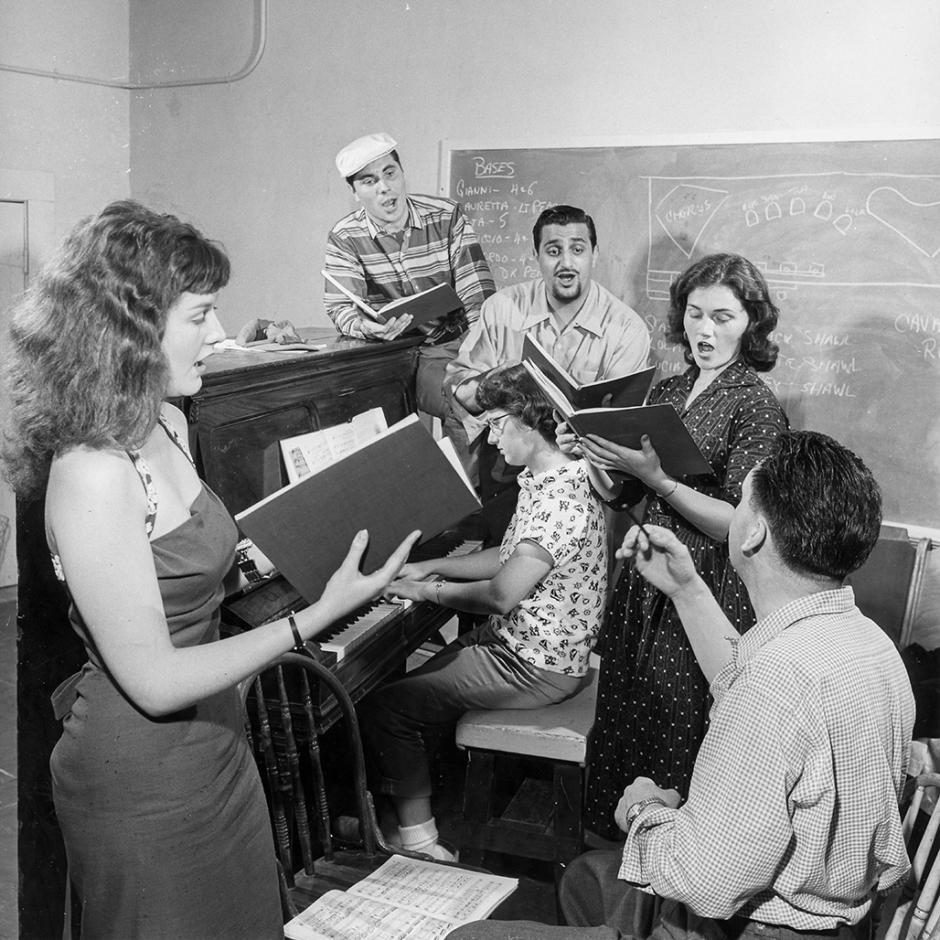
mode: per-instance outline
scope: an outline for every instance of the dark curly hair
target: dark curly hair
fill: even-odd
[[[597,244],[596,228],[593,218],[582,209],[567,205],[556,205],[543,210],[537,219],[533,227],[533,244],[535,252],[539,250],[542,230],[547,226],[553,224],[561,226],[576,224],[585,224],[588,228],[590,244],[595,249]]]
[[[724,253],[708,255],[686,269],[670,287],[671,308],[668,315],[666,339],[684,347],[684,358],[689,365],[694,363],[690,345],[684,330],[684,317],[689,295],[697,288],[719,285],[727,286],[735,295],[748,315],[749,323],[741,339],[740,357],[757,372],[769,371],[775,366],[779,348],[768,336],[777,325],[779,311],[770,298],[768,286],[762,274],[754,264],[740,255]]]
[[[79,222],[15,307],[4,357],[11,404],[3,441],[3,459],[7,478],[18,492],[27,496],[42,488],[54,453],[75,445],[128,450],[139,448],[155,426],[167,387],[168,369],[162,345],[168,310],[184,292],[214,293],[226,284],[231,270],[225,250],[173,215],[157,213],[131,200],[110,203],[97,215]]]
[[[769,455],[752,471],[751,505],[766,515],[775,545],[783,561],[793,570],[840,581],[861,566],[876,544],[880,530],[882,507],[880,490],[871,472],[859,457],[830,437],[812,431],[790,431],[776,438]]]
[[[523,364],[515,364],[488,372],[478,386],[476,394],[477,401],[484,410],[501,409],[516,417],[527,427],[537,430],[544,439],[555,446],[555,422],[553,408]]]

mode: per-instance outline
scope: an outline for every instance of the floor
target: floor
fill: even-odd
[[[17,803],[16,781],[17,769],[16,742],[16,639],[15,588],[0,588],[0,940],[15,940],[18,934],[17,921]]]

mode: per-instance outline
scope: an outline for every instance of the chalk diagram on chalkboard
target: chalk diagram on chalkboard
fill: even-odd
[[[720,250],[743,253],[762,269],[777,300],[802,287],[907,287],[940,288],[940,198],[923,199],[925,188],[933,194],[940,186],[938,177],[833,172],[824,174],[678,178],[654,176],[642,177],[648,183],[649,237],[645,293],[651,300],[668,301],[670,285],[695,255]],[[878,279],[870,279],[871,270],[878,270]]]
[[[894,232],[920,252],[930,258],[935,258],[940,252],[940,201],[924,203],[909,198],[893,186],[884,186],[874,189],[869,195],[865,206],[869,215]]]

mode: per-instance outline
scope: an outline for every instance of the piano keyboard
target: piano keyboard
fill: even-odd
[[[379,601],[354,613],[351,618],[341,622],[339,631],[334,633],[331,629],[329,638],[324,640],[316,640],[322,652],[335,653],[337,663],[370,641],[372,635],[386,622],[409,608],[414,603],[410,600],[402,599],[396,602]]]
[[[316,642],[322,651],[335,654],[337,663],[371,641],[384,624],[412,606],[414,602],[407,599],[401,599],[397,601],[378,601],[354,612],[350,617],[331,628],[325,639],[318,638]],[[445,557],[454,557],[468,554],[479,549],[481,545],[480,540],[463,540],[449,551]]]

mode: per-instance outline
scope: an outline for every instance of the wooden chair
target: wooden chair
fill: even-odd
[[[326,667],[309,656],[289,653],[242,685],[247,734],[265,784],[277,851],[285,922],[331,889],[345,890],[379,867],[392,854],[428,859],[442,865],[454,864],[431,859],[425,855],[389,846],[384,839],[376,817],[373,798],[368,788],[362,742],[355,707],[346,689]],[[348,745],[342,755],[343,785],[329,779],[331,763],[321,747],[321,733],[313,708],[321,682],[329,688],[339,704]],[[520,888],[491,915],[507,919],[534,915],[538,907],[553,906],[553,894],[529,879],[520,879]],[[339,811],[351,812],[347,805],[331,808],[331,796],[347,797],[350,788],[354,796],[354,813],[359,819],[359,832],[350,838],[349,833],[338,834],[334,827]]]
[[[932,540],[926,537],[911,541],[906,528],[883,525],[875,547],[861,568],[847,577],[847,583],[852,586],[859,609],[881,627],[900,649],[911,643],[911,632],[921,590],[927,555]]]
[[[940,774],[926,773],[913,778],[908,789],[912,791],[903,820],[903,831],[911,862],[911,870],[906,878],[885,895],[878,897],[872,911],[872,937],[876,940],[938,940],[940,936],[940,903],[937,898],[940,885],[940,843],[936,838],[940,823]],[[922,811],[932,799],[932,807],[929,812]]]
[[[461,859],[472,864],[482,864],[485,850],[555,863],[556,873],[583,850],[582,800],[587,744],[595,713],[597,668],[592,666],[586,683],[576,695],[556,705],[532,710],[511,709],[470,711],[459,720],[456,733],[457,746],[469,751],[464,794],[463,826],[460,845]],[[533,764],[540,765],[548,779],[544,784],[536,777],[524,776],[522,784],[507,804],[500,796],[501,765],[525,766]]]
[[[289,653],[242,685],[247,734],[265,784],[282,881],[282,900],[286,915],[292,916],[334,887],[343,890],[370,873],[395,851],[384,842],[366,780],[365,763],[356,711],[349,694],[327,668],[309,656]],[[320,684],[327,685],[339,704],[347,734],[350,769],[348,786],[353,791],[360,830],[355,844],[338,838],[334,831],[321,742],[313,705]]]

